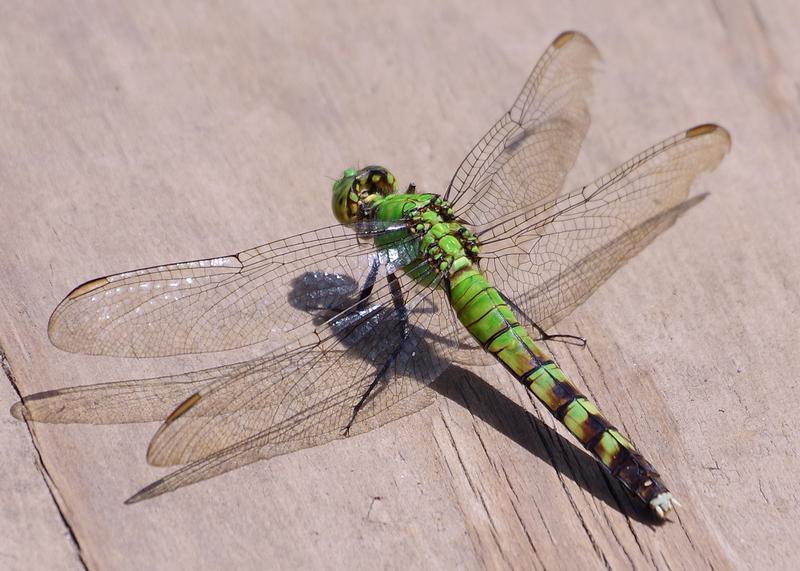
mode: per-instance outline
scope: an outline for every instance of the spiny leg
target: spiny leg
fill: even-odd
[[[371,266],[363,287],[359,296],[358,304],[363,303],[371,294],[375,284],[380,264],[379,256],[373,256]]]
[[[382,366],[353,409],[351,417],[344,430],[344,435],[347,436],[359,412],[363,407],[370,395],[380,382],[385,379],[386,374],[394,363],[410,334],[410,330],[408,316],[408,312],[403,299],[400,283],[397,277],[393,273],[386,276],[388,281],[396,315],[402,327],[401,337],[399,342]]]

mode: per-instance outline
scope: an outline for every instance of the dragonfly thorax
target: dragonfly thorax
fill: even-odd
[[[446,200],[435,194],[407,194],[394,194],[376,199],[369,211],[369,217],[374,220],[387,222],[402,221],[406,228],[400,232],[412,237],[419,257],[415,260],[415,264],[421,260],[436,273],[447,271],[455,271],[478,260],[479,249],[477,237],[459,220],[455,216],[453,209]],[[397,240],[397,231],[392,231],[386,239],[377,242]],[[400,241],[405,242],[401,237]]]

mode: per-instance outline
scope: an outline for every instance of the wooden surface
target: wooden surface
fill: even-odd
[[[143,452],[155,426],[28,426],[3,415],[0,520],[0,567],[5,569],[422,568],[790,568],[796,560],[800,460],[795,422],[800,362],[800,240],[799,145],[800,9],[795,1],[683,2],[664,3],[432,2],[299,5],[293,2],[197,5],[189,1],[125,8],[123,3],[3,3],[0,11],[0,345],[5,356],[0,405],[5,411],[20,395],[57,387],[186,370],[242,358],[242,354],[143,361],[70,355],[51,347],[45,331],[49,314],[68,289],[91,277],[151,264],[227,253],[329,222],[329,181],[349,165],[379,162],[424,190],[441,191],[467,149],[509,105],[536,59],[558,31],[571,28],[587,32],[605,56],[593,103],[593,123],[570,185],[588,181],[660,139],[699,122],[717,121],[732,132],[733,149],[719,170],[698,185],[713,194],[619,273],[557,330],[589,337],[588,351],[553,346],[561,365],[641,447],[685,506],[665,526],[651,526],[622,491],[499,367],[448,370],[435,406],[365,435],[263,462],[140,505],[123,506],[127,496],[164,472],[146,465]]]

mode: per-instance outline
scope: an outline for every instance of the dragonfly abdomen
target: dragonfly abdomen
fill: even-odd
[[[636,450],[632,443],[606,420],[595,405],[579,392],[553,360],[532,338],[498,290],[492,286],[482,272],[473,263],[450,274],[450,301],[460,321],[483,348],[494,355],[514,376],[522,384],[617,478],[634,494],[648,504],[660,515],[671,509],[671,495],[653,468]]]

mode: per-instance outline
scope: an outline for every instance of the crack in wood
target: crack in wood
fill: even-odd
[[[24,420],[34,450],[37,468],[44,482],[49,495],[69,536],[70,541],[73,545],[79,562],[83,569],[89,569],[84,558],[81,544],[73,527],[57,498],[61,496],[45,462],[37,440],[28,420]],[[4,348],[0,344],[0,367],[3,371],[18,399],[22,401],[23,397]]]

